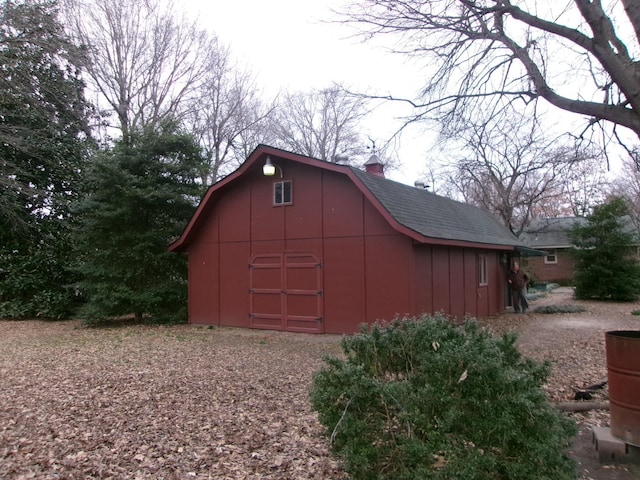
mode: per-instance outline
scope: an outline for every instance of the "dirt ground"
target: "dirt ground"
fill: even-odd
[[[339,335],[318,336],[277,332],[186,326],[164,327],[132,326],[104,329],[86,329],[78,322],[0,321],[0,478],[7,479],[329,479],[345,479],[339,464],[329,453],[327,440],[308,402],[308,389],[313,372],[323,365],[323,356],[339,354]],[[526,356],[553,361],[552,376],[545,388],[552,401],[572,401],[575,391],[607,377],[603,334],[609,330],[640,329],[640,317],[630,315],[640,304],[608,304],[572,301],[571,292],[561,288],[532,303],[532,310],[543,304],[572,304],[586,307],[585,313],[545,315],[508,313],[483,322],[495,332],[514,330],[519,333],[519,347]],[[579,461],[581,480],[628,480],[640,478],[640,467],[599,465],[591,440],[590,427],[608,425],[608,410],[598,410],[573,415],[581,427],[571,455]],[[595,400],[606,400],[606,387]]]

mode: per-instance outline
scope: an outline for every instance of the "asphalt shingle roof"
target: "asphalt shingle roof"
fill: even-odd
[[[489,212],[483,209],[447,198],[422,189],[406,185],[352,168],[358,178],[398,223],[424,236],[438,239],[462,241],[492,245],[511,246],[525,246],[522,242],[516,237]]]
[[[576,222],[584,223],[586,220],[580,217],[559,217],[557,218],[544,218],[534,219],[524,232],[520,236],[521,240],[527,245],[534,248],[567,248],[572,245],[568,238],[568,233]]]
[[[587,219],[583,217],[560,217],[556,218],[544,218],[534,219],[525,231],[521,234],[520,239],[528,246],[534,248],[568,248],[573,245],[569,239],[569,233],[575,224],[578,223],[583,225],[587,223]],[[622,219],[624,226],[624,231],[633,235],[640,241],[640,236],[637,228],[628,216]]]

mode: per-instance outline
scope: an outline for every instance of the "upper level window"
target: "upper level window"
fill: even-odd
[[[484,286],[488,285],[488,268],[487,255],[482,254],[478,256],[478,269],[479,285]]]
[[[545,255],[544,263],[547,264],[556,264],[557,262],[557,250],[555,249],[548,249],[546,257]]]
[[[292,181],[280,181],[274,183],[274,205],[283,205],[292,203]]]

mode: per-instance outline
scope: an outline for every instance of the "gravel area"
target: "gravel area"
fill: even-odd
[[[338,462],[330,456],[327,441],[308,402],[308,389],[312,373],[323,365],[324,355],[339,355],[339,337],[191,326],[156,327],[133,325],[99,329],[83,328],[80,322],[0,321],[0,478],[7,479],[199,479],[345,479]],[[572,401],[575,391],[606,378],[604,331],[640,328],[640,317],[630,315],[640,304],[607,304],[573,301],[569,290],[560,289],[532,302],[532,310],[543,304],[578,304],[588,311],[576,314],[505,314],[482,322],[496,332],[513,330],[519,333],[518,347],[529,357],[553,361],[552,375],[546,389],[552,401]],[[574,415],[582,427],[573,455],[581,462],[581,479],[626,480],[640,477],[637,467],[602,466],[594,462],[588,431],[591,425],[607,425],[609,415],[605,409]],[[598,395],[606,402],[606,387]]]

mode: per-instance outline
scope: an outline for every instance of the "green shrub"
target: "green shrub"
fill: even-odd
[[[11,251],[4,249],[0,249],[0,318],[21,319],[27,318],[58,319],[69,318],[79,306],[79,298],[73,288],[76,276],[70,272],[65,263],[68,258],[66,253],[61,253],[58,249],[63,250],[64,242],[56,243],[52,240],[52,244],[34,245],[25,245],[23,251]]]
[[[640,316],[640,310],[633,310],[631,313],[631,315],[638,316]]]
[[[547,314],[572,313],[580,313],[586,310],[582,307],[577,305],[548,305],[544,306],[541,306],[534,309],[534,313]]]
[[[332,449],[343,459],[346,471],[355,479],[550,479],[559,480],[576,478],[574,462],[563,453],[575,431],[573,423],[550,406],[541,387],[548,375],[548,365],[524,359],[515,347],[515,335],[493,337],[471,320],[460,327],[451,324],[446,318],[423,316],[363,327],[360,334],[343,338],[342,345],[346,359],[327,358],[325,367],[314,374],[310,395],[312,404],[329,435]]]

